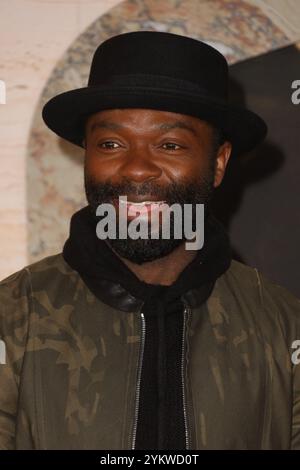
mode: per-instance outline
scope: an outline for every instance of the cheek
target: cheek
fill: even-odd
[[[190,180],[194,180],[196,178],[203,176],[207,176],[211,175],[212,169],[212,164],[210,159],[208,158],[197,158],[196,155],[194,159],[190,159],[189,162],[182,166],[179,171],[180,175],[177,175],[183,177]]]
[[[87,151],[85,155],[85,172],[92,177],[99,181],[103,181],[110,180],[118,173],[118,169],[116,164],[117,163],[107,159],[101,159],[100,156],[93,152],[89,152]]]

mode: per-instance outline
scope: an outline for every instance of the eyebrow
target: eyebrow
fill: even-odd
[[[157,125],[152,128],[155,130],[168,130],[176,128],[179,128],[187,130],[194,134],[196,136],[197,136],[197,132],[196,132],[195,128],[185,121],[179,120],[176,121],[171,123],[164,123]],[[122,125],[114,122],[102,120],[94,122],[91,126],[90,131],[91,134],[95,130],[99,128],[103,128],[107,129],[114,130],[124,129],[126,127]]]

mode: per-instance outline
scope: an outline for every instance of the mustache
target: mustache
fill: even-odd
[[[140,184],[136,184],[129,181],[122,182],[117,184],[109,182],[98,182],[89,175],[85,174],[85,188],[87,195],[92,197],[90,199],[108,202],[120,196],[129,195],[135,197],[152,195],[150,196],[157,200],[163,200],[170,204],[177,203],[193,203],[195,200],[205,198],[212,193],[212,182],[211,178],[202,178],[196,182],[173,182],[166,186],[155,184],[151,181],[147,181]]]
[[[150,182],[145,182],[141,184],[137,185],[131,182],[127,182],[119,184],[113,184],[108,182],[102,183],[98,183],[93,179],[87,176],[86,181],[86,186],[91,188],[101,196],[109,199],[111,198],[115,198],[129,194],[132,196],[136,196],[151,195],[158,198],[158,199],[165,198],[170,191],[166,188],[154,184]]]

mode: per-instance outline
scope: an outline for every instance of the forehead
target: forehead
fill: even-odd
[[[211,127],[207,122],[196,117],[183,114],[166,111],[148,109],[130,108],[124,109],[115,109],[103,110],[93,114],[88,117],[86,124],[87,129],[90,130],[96,128],[105,128],[105,127],[118,130],[124,127],[142,127],[156,129],[168,130],[174,128],[190,130],[196,133],[204,129],[207,129]]]

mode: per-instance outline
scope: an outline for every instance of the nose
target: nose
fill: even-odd
[[[161,173],[161,169],[152,159],[152,157],[149,151],[144,147],[140,148],[131,149],[128,154],[118,172],[120,176],[126,179],[139,183],[152,179],[156,179],[160,177]]]

